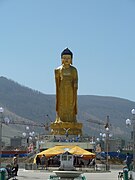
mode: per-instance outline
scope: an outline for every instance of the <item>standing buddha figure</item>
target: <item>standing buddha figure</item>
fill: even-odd
[[[59,123],[60,122],[76,122],[77,108],[77,98],[78,80],[78,76],[77,69],[73,66],[72,65],[73,53],[67,48],[63,50],[63,51],[61,54],[61,66],[55,69],[55,73],[56,91],[56,113],[57,113],[55,122]]]

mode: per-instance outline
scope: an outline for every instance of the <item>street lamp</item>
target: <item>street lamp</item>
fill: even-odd
[[[108,157],[109,147],[109,136],[110,138],[109,133],[109,127],[107,127],[106,130],[106,170],[109,170],[109,164],[108,159],[109,161]]]
[[[28,135],[29,131],[29,126],[26,126],[25,130],[26,128],[26,132],[23,132],[22,134],[24,138],[26,138],[27,145],[26,145],[28,149],[29,145],[29,133]]]
[[[132,116],[132,120],[128,119],[126,121],[126,125],[128,126],[132,125],[133,129],[133,169],[135,172],[135,109],[133,109],[131,110]]]
[[[105,141],[106,149],[105,147],[106,151],[106,170],[109,170],[109,141],[112,136],[112,134],[110,134],[110,131],[109,126],[110,128],[109,120],[109,116],[107,116],[107,122],[105,126],[105,133],[100,133],[100,138],[101,136],[102,141]]]
[[[1,168],[1,164],[2,150],[2,128],[3,114],[4,110],[1,106],[0,109],[0,166]]]
[[[111,137],[111,135],[109,133],[109,128],[105,128],[106,132],[105,130],[105,133],[100,133],[100,138],[101,136],[102,141],[105,141],[105,143],[106,149],[105,147],[106,155],[106,170],[109,170],[109,160],[108,156],[109,150],[109,137]]]
[[[29,132],[29,128],[30,130],[29,126],[26,126],[26,132],[23,132],[22,134],[25,139],[26,137],[27,144],[27,148],[29,152],[29,144],[30,146],[29,142],[31,140],[32,140],[35,135],[35,134],[34,130],[33,132]]]

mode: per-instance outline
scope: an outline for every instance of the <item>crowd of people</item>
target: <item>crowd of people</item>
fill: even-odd
[[[66,136],[64,137],[58,137],[54,136],[53,142],[79,142],[80,141],[80,137],[78,136],[77,136],[74,138],[70,138]]]
[[[41,155],[43,156],[37,155],[36,160],[37,169],[42,168],[42,169],[46,169],[47,170],[49,166],[54,166],[59,167],[60,165],[60,157],[61,156],[57,155],[53,157],[48,158],[44,155],[46,154]],[[96,163],[95,158],[92,158],[88,160],[84,160],[84,159],[80,157],[74,156],[73,166],[74,165],[76,167],[84,167],[82,166],[89,167],[95,167],[96,165]]]

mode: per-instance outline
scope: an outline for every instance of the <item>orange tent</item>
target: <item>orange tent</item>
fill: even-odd
[[[63,146],[60,145],[53,147],[43,151],[37,154],[36,155],[34,159],[34,163],[36,162],[36,158],[38,154],[40,158],[44,153],[47,158],[48,158],[58,155],[63,154],[65,152],[70,152],[68,153],[72,154],[76,156],[79,156],[86,159],[95,158],[96,155],[95,154],[83,149],[78,146],[69,145]]]

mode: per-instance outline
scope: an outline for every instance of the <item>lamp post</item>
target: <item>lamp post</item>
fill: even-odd
[[[109,120],[109,116],[107,116],[107,122],[105,126],[105,133],[100,133],[100,138],[101,136],[102,141],[105,141],[105,145],[106,155],[106,170],[109,170],[109,141],[112,136],[112,134],[110,134],[110,131],[109,126],[110,128]]]
[[[109,133],[111,132],[108,131],[110,131],[108,127],[106,128],[105,129],[105,133],[100,133],[100,138],[97,138],[98,141],[100,141],[100,143],[105,142],[105,146],[106,156],[106,170],[109,170],[109,140],[112,136],[113,135]],[[101,150],[103,145],[104,144],[101,144]]]
[[[109,131],[109,127],[107,127],[106,130],[106,170],[109,170],[109,161],[107,160],[109,160],[108,156],[109,148],[109,134],[110,136]]]
[[[106,132],[102,134],[103,140],[105,141],[106,149],[106,170],[109,170],[109,141],[112,136],[112,134],[110,134],[110,130],[109,127],[107,127],[105,128]]]
[[[29,147],[30,149],[29,145],[30,145],[29,141],[30,143],[30,139],[31,141],[32,139],[35,135],[35,134],[34,130],[33,132],[29,132],[29,126],[26,126],[26,132],[22,132],[24,133],[22,134],[25,139],[26,137],[27,145],[27,149],[29,153]]]
[[[0,166],[1,168],[1,164],[2,150],[2,126],[3,114],[4,110],[1,106],[0,109]]]
[[[132,125],[133,129],[133,169],[135,172],[135,109],[133,109],[131,110],[132,116],[132,120],[128,119],[126,121],[126,125],[128,126]]]

